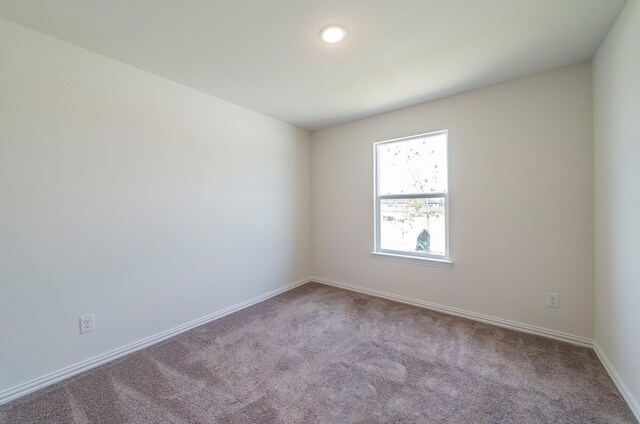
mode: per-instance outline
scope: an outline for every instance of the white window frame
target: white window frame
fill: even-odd
[[[449,207],[449,176],[450,172],[449,161],[449,149],[448,130],[443,130],[404,137],[377,142],[373,143],[374,180],[374,248],[371,254],[375,257],[394,260],[404,262],[417,263],[450,268],[453,263],[450,254],[449,225],[450,221],[449,216],[450,205]],[[414,194],[401,194],[379,195],[378,146],[437,135],[444,134],[445,138],[447,170],[447,188],[446,192]],[[381,226],[381,201],[385,199],[428,199],[431,198],[444,198],[445,210],[445,251],[444,255],[440,255],[415,251],[416,252],[399,251],[381,248],[380,232]]]

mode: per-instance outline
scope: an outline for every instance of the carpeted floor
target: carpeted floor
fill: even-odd
[[[322,285],[311,283],[50,387],[0,407],[0,423],[417,423],[635,423],[629,409],[591,350]]]

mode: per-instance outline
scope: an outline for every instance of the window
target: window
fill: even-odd
[[[443,264],[450,264],[448,240],[448,183],[447,130],[426,134],[374,143],[375,195],[375,248],[373,253],[402,258],[415,258]]]

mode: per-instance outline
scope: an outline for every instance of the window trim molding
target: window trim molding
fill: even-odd
[[[450,252],[450,195],[449,191],[450,181],[450,162],[448,129],[442,130],[375,142],[373,144],[373,200],[374,206],[373,210],[374,214],[374,241],[373,248],[371,252],[372,257],[392,260],[451,268],[453,264]],[[447,193],[429,193],[409,194],[400,196],[396,195],[378,195],[379,171],[377,151],[377,147],[384,144],[394,143],[417,138],[435,136],[433,135],[444,134],[446,138],[445,142],[447,173]],[[382,249],[380,245],[380,230],[381,226],[380,201],[384,199],[396,199],[437,198],[444,198],[445,206],[445,255],[438,255],[415,252],[408,252]]]
[[[390,260],[398,262],[409,263],[423,265],[434,266],[444,268],[453,268],[453,261],[450,259],[444,259],[428,257],[422,257],[393,253],[389,253],[386,251],[380,252],[372,251],[370,253],[373,258],[377,259]]]

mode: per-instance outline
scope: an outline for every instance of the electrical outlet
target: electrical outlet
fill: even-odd
[[[95,330],[95,314],[88,314],[80,317],[79,321],[80,323],[80,332],[81,334]]]
[[[557,293],[551,292],[547,292],[546,295],[546,306],[548,307],[555,308],[559,308],[559,294]]]

